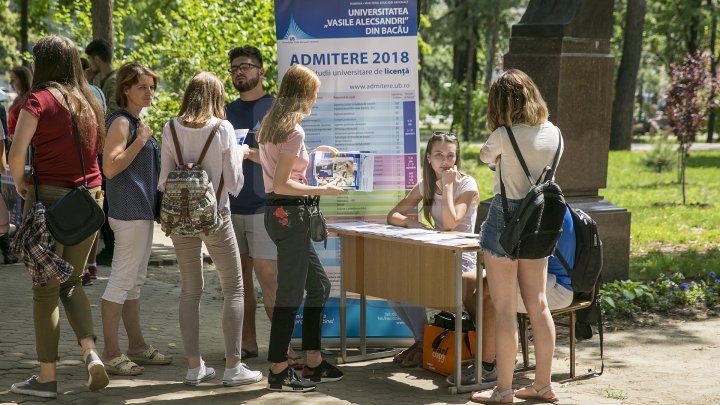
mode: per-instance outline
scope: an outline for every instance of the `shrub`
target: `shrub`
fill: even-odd
[[[644,153],[641,161],[643,165],[653,170],[657,173],[670,170],[675,166],[677,158],[677,146],[668,136],[664,131],[659,131],[654,138],[652,142],[652,147],[651,151]]]

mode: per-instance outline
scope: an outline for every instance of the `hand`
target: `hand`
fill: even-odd
[[[152,135],[152,129],[144,122],[140,121],[137,126],[136,133],[138,139],[140,139],[143,144],[147,142]]]
[[[450,168],[442,173],[441,182],[442,185],[450,185],[458,181],[459,179],[459,173],[456,166],[455,165],[451,168]]]
[[[331,146],[325,145],[320,145],[322,146],[318,146],[313,152],[327,152],[331,153],[336,154],[339,152],[338,149],[335,148]]]
[[[347,191],[340,187],[338,185],[341,179],[337,178],[330,182],[320,188],[324,190],[325,191],[321,194],[328,195],[336,195],[345,194]]]
[[[240,149],[241,149],[241,153],[244,159],[248,158],[250,154],[250,149],[248,145],[246,144],[242,144],[244,145],[239,145]]]
[[[15,184],[16,191],[18,195],[20,195],[23,200],[26,200],[27,194],[27,183],[24,181]]]

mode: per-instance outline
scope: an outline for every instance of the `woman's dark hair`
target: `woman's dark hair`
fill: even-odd
[[[20,90],[18,97],[24,98],[30,90],[33,79],[33,73],[28,67],[24,66],[17,66],[11,69],[11,73],[18,79]]]
[[[75,45],[69,38],[52,35],[40,39],[33,48],[34,68],[34,74],[31,92],[43,89],[54,88],[67,94],[75,114],[81,138],[87,146],[94,144],[90,138],[91,127],[95,124],[98,137],[97,146],[101,151],[105,133],[104,116],[99,102],[89,87],[83,71],[78,50]]]
[[[436,182],[438,180],[434,170],[428,160],[432,152],[433,147],[436,143],[441,142],[454,143],[456,146],[456,156],[454,164],[461,175],[465,175],[460,171],[461,167],[460,148],[458,138],[455,134],[444,132],[433,132],[427,144],[426,148],[425,157],[422,161],[423,187],[422,210],[423,217],[431,224],[435,224],[431,216],[431,211],[434,200]]]

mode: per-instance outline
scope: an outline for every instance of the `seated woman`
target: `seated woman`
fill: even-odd
[[[475,221],[477,203],[479,195],[477,185],[474,179],[460,171],[461,164],[459,152],[459,141],[453,133],[435,132],[429,139],[423,164],[423,177],[403,200],[398,203],[388,214],[387,222],[392,225],[414,228],[431,228],[429,226],[409,217],[409,213],[417,208],[422,200],[422,215],[436,230],[445,231],[472,232]],[[425,308],[398,302],[389,302],[398,315],[413,332],[415,343],[409,348],[395,356],[394,361],[405,367],[416,367],[422,362],[422,346],[426,316]],[[476,252],[463,253],[463,272],[476,272]]]

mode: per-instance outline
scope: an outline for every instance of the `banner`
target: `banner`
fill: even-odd
[[[329,223],[355,221],[385,222],[387,212],[418,182],[418,95],[417,1],[411,0],[275,0],[279,82],[290,65],[301,64],[315,70],[322,82],[312,114],[302,122],[306,135],[306,145],[311,150],[320,145],[331,145],[342,151],[355,151],[374,154],[372,192],[352,191],[338,197],[323,197],[321,201],[323,211]],[[338,238],[331,239],[326,250],[318,243],[316,249],[333,284],[331,296],[339,297],[339,268],[340,258]],[[368,337],[390,335],[386,329],[368,322]],[[384,314],[378,319],[397,325],[396,319]],[[326,316],[338,312],[328,308]],[[413,336],[406,329],[405,337]]]

